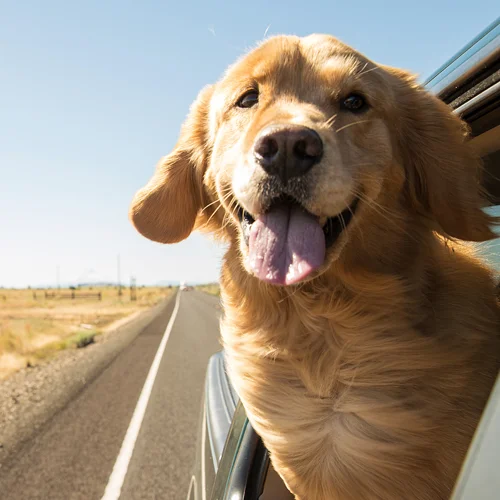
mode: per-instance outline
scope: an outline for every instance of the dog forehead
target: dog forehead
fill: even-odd
[[[287,35],[275,36],[263,42],[257,47],[241,58],[227,70],[221,82],[222,86],[227,83],[251,78],[257,81],[284,73],[295,73],[301,70],[305,65],[312,66],[316,65],[319,67],[333,58],[351,56],[356,55],[355,51],[332,36],[319,34],[313,34],[303,38]]]
[[[256,86],[270,84],[273,88],[289,94],[321,94],[325,82],[329,82],[331,87],[346,81],[364,59],[360,54],[331,35],[314,34],[302,38],[291,35],[282,35],[269,38],[230,66],[216,86],[211,101],[209,117],[210,129],[212,133],[216,130],[220,112],[226,108],[229,102],[234,102],[242,93]]]
[[[355,56],[359,54],[352,48],[331,35],[321,34],[312,34],[300,39],[302,50],[309,55],[309,57],[318,59],[324,61],[336,56]]]

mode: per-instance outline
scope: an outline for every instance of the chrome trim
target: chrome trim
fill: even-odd
[[[216,437],[214,436],[213,427],[213,422],[218,420],[210,418],[210,413],[211,412],[207,411],[206,418],[206,424],[205,426],[207,431],[209,444],[210,448],[210,453],[212,460],[214,471],[217,472],[219,458],[218,454],[215,449],[215,441]],[[207,397],[206,407],[210,407],[210,403],[208,401],[208,395]],[[205,459],[204,455],[202,459],[203,461],[203,467],[205,464]]]
[[[424,84],[427,87],[441,98],[444,99],[455,91],[477,72],[488,67],[491,63],[500,57],[500,18],[498,18],[474,40],[428,78]]]
[[[236,407],[238,401],[235,398],[234,390],[231,385],[226,373],[224,363],[224,356],[222,352],[218,352],[210,358],[206,372],[205,391],[206,425],[214,469],[217,472],[220,460]]]
[[[473,98],[463,104],[453,111],[459,115],[462,115],[467,112],[481,105],[485,100],[494,95],[498,92],[500,92],[500,82],[498,82],[493,85],[482,92]]]

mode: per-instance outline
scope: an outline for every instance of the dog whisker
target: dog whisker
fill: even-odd
[[[359,77],[364,76],[364,75],[373,71],[379,70],[382,69],[376,66],[364,71],[362,70],[357,76]],[[366,65],[365,66],[366,68]]]
[[[362,195],[361,197],[361,192],[358,193],[357,190],[353,190],[355,191],[355,197],[356,195],[359,199],[363,199]],[[352,206],[348,206],[348,209],[351,214],[351,217],[354,218],[354,213],[351,207]],[[363,242],[364,245],[365,243],[364,235],[362,231],[359,232],[359,233]],[[343,217],[342,220],[343,222]]]
[[[361,69],[359,74],[363,74],[364,69],[365,70],[369,63],[367,62],[365,62],[365,63],[362,69]]]
[[[224,229],[233,222],[233,221],[229,214],[226,213],[224,216],[223,221],[223,225],[222,223],[221,229]]]
[[[325,128],[329,128],[333,123],[336,117],[337,117],[337,113],[335,113],[327,120],[326,120],[324,124]]]
[[[372,166],[374,165],[373,162],[363,162],[361,163],[351,163],[347,165],[346,166],[346,167],[351,168],[351,167],[366,166]]]
[[[217,208],[218,209],[214,210],[212,214],[209,218],[206,223],[208,225],[212,219],[217,213],[222,206],[222,202]]]
[[[341,212],[338,216],[339,219],[342,227],[344,231],[346,228],[346,226],[344,218],[342,213]],[[349,207],[349,211],[353,214],[352,210]]]
[[[220,203],[221,202],[221,198],[217,198],[215,201],[213,201],[207,205],[205,205],[202,209],[202,211],[206,210],[209,206],[210,207],[216,203]],[[222,201],[224,201],[227,197],[231,195],[231,191],[230,190],[222,197]]]
[[[373,120],[358,120],[360,121],[353,122],[343,126],[336,130],[334,131],[337,133],[341,131],[354,125],[371,122]]]
[[[228,199],[232,194],[232,192],[231,188],[227,188],[226,192],[223,191],[223,195],[222,198],[218,198],[212,202],[203,207],[201,211],[203,212],[204,211],[211,206],[217,203],[221,204],[220,205],[216,210],[218,210],[224,201]]]
[[[214,208],[209,218],[206,222],[206,225],[208,225],[212,219],[223,206],[223,204],[232,194],[231,190],[229,189],[227,193],[221,198],[223,199],[218,199],[211,203],[206,206],[202,211],[205,211],[208,207],[212,206],[216,203],[218,202],[220,204]]]
[[[211,206],[217,203],[221,204],[221,200],[219,198],[214,201],[208,204],[204,207],[203,207],[201,211],[203,212],[204,211]]]
[[[399,217],[394,213],[390,211],[378,203],[374,200],[367,198],[364,193],[353,190],[353,194],[356,196],[369,206],[390,224],[397,228],[414,241],[417,243],[420,241],[414,235],[404,228],[403,224],[399,224],[403,219]]]

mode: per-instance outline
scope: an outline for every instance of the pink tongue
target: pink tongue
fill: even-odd
[[[277,284],[288,285],[298,283],[323,264],[325,257],[325,240],[323,230],[316,219],[296,206],[283,206],[274,207],[271,211],[260,217],[252,224],[249,241],[249,261],[254,274],[263,281]]]

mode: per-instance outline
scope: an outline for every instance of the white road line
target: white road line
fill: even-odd
[[[179,308],[181,292],[178,290],[174,309],[167,326],[159,346],[145,382],[140,395],[115,464],[104,493],[102,500],[118,500],[120,496],[121,491],[128,468],[145,413],[162,357],[176,317]]]

